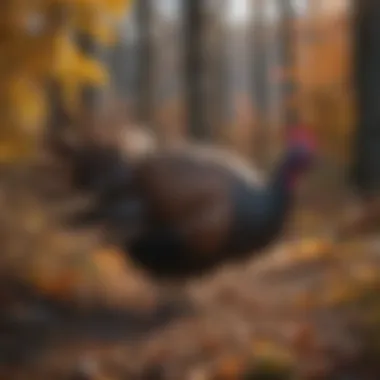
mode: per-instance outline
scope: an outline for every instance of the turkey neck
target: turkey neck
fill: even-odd
[[[294,163],[291,156],[291,153],[288,153],[278,166],[265,190],[265,195],[267,207],[271,210],[270,214],[274,213],[275,215],[282,214],[282,215],[286,214],[293,199],[294,189],[298,173],[295,169]]]

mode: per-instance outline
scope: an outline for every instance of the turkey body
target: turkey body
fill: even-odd
[[[274,186],[269,186],[241,161],[235,157],[216,150],[202,149],[174,150],[153,154],[135,166],[128,193],[124,189],[119,192],[105,193],[91,215],[96,219],[103,222],[111,228],[118,224],[127,224],[131,221],[139,225],[138,232],[123,242],[123,249],[128,253],[135,263],[155,277],[170,278],[180,278],[200,275],[228,262],[238,261],[263,248],[278,235],[286,217],[288,203],[284,193]]]
[[[285,144],[286,150],[273,174],[266,181],[244,160],[230,151],[215,147],[188,143],[163,147],[148,129],[138,125],[117,129],[111,134],[112,119],[99,117],[70,118],[62,109],[60,117],[64,122],[55,124],[49,135],[50,148],[57,157],[68,164],[74,189],[83,192],[93,200],[93,205],[70,216],[68,222],[74,227],[98,224],[102,226],[112,243],[116,244],[140,266],[155,277],[180,278],[195,276],[209,271],[225,263],[241,260],[258,252],[278,236],[287,217],[296,179],[312,165],[317,146],[313,137],[303,125],[287,127]],[[70,133],[70,128],[64,127],[65,123],[73,124],[80,133]]]

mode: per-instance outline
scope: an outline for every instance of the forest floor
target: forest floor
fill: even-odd
[[[51,198],[46,188],[53,186],[64,194],[64,175],[58,171],[29,169],[2,171],[0,190],[0,228],[1,244],[0,271],[2,312],[0,318],[0,379],[40,379],[149,380],[330,379],[334,380],[353,379],[368,380],[380,378],[380,367],[377,359],[380,352],[380,301],[377,295],[380,285],[380,237],[373,233],[353,235],[339,241],[332,241],[326,232],[352,203],[342,192],[331,193],[322,201],[306,199],[298,205],[290,226],[283,238],[266,251],[245,263],[220,269],[204,278],[181,284],[167,285],[154,283],[135,268],[119,252],[101,245],[98,231],[69,232],[61,226],[56,216],[71,207],[72,203]]]

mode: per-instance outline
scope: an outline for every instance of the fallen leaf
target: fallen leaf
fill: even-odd
[[[313,350],[314,350],[315,346],[316,339],[315,330],[313,326],[309,324],[303,324],[297,328],[295,333],[291,340],[292,347],[296,350],[297,355],[301,356],[306,355],[310,355]]]
[[[256,360],[273,360],[279,363],[293,363],[293,356],[289,349],[281,346],[273,341],[267,340],[258,340],[253,343],[253,354]]]
[[[295,252],[295,257],[300,260],[310,260],[321,259],[329,257],[333,251],[334,246],[331,242],[327,240],[317,239],[307,239],[298,243]]]
[[[243,372],[244,366],[242,360],[234,357],[230,357],[232,358],[227,358],[222,361],[220,365],[217,369],[212,378],[214,380],[238,380],[241,375]]]

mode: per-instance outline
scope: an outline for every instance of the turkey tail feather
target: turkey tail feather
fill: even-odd
[[[122,199],[111,203],[107,202],[103,203],[99,202],[91,208],[79,212],[69,218],[67,222],[72,227],[82,227],[97,224],[103,224],[116,227],[122,226],[127,227],[140,222],[144,215],[144,211],[142,203],[134,199]]]

